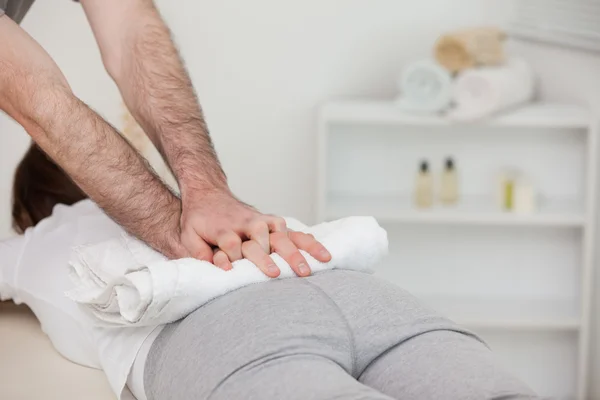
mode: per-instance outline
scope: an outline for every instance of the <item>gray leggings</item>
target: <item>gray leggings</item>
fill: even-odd
[[[241,400],[398,399],[409,400],[530,399],[537,398],[528,387],[498,366],[491,351],[475,336],[422,305],[417,299],[398,287],[374,277],[355,272],[329,271],[306,278],[287,279],[249,286],[222,297],[202,307],[183,320],[166,327],[152,346],[144,373],[145,390],[149,400],[185,399]]]

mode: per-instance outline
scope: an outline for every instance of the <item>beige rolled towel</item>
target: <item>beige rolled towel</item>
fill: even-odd
[[[434,52],[436,60],[443,66],[452,72],[457,72],[480,65],[498,65],[505,61],[504,43],[506,36],[505,32],[498,28],[490,27],[479,27],[452,32],[441,36],[436,43]]]

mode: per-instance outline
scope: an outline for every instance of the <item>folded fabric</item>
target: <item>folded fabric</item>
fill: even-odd
[[[99,326],[135,327],[160,325],[181,319],[210,300],[247,285],[270,280],[249,260],[234,261],[232,270],[224,271],[210,263],[189,258],[170,261],[135,238],[124,233],[121,238],[101,243],[82,246],[75,249],[71,264],[71,276],[75,285],[74,289],[66,293],[68,297],[80,304]],[[329,223],[325,223],[309,228],[293,220],[288,220],[288,226],[292,229],[312,234],[332,253],[332,261],[322,264],[306,253],[302,252],[313,272],[331,269],[343,269],[370,272],[388,251],[387,233],[378,224],[373,217],[351,217]],[[278,254],[272,254],[271,258],[282,271],[278,279],[296,277],[289,265]]]
[[[534,95],[535,81],[533,71],[523,59],[513,58],[508,60],[505,65],[493,67],[483,67],[465,71],[460,74],[455,81],[453,91],[454,109],[448,112],[447,117],[451,119],[464,121],[480,119],[527,102],[531,101]]]
[[[505,59],[504,42],[506,35],[503,31],[497,28],[489,27],[481,27],[456,31],[442,36],[436,42],[434,50],[436,61],[447,69],[452,72],[457,72],[477,66],[486,65],[497,65],[502,63]]]
[[[398,83],[400,91],[400,96],[397,101],[397,105],[403,110],[411,112],[415,112],[436,113],[447,109],[450,104],[452,96],[452,78],[450,72],[442,67],[432,60],[421,60],[407,65],[404,69]]]

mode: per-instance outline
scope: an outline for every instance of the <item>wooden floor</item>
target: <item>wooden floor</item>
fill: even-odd
[[[16,306],[11,302],[0,302],[0,399],[13,400],[37,400],[41,399],[50,400],[115,400],[105,376],[101,371],[83,367],[66,360],[55,351],[49,340],[43,333],[36,318],[26,306]]]

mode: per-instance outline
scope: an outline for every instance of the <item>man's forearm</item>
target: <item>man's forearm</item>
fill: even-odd
[[[115,47],[122,50],[117,58],[118,62],[111,74],[117,83],[129,109],[166,159],[178,180],[184,197],[187,191],[219,189],[227,188],[226,178],[217,158],[203,115],[189,76],[174,44],[169,30],[151,1],[141,0],[130,12],[134,14],[129,23],[122,24],[125,31],[120,38],[122,45]]]
[[[24,116],[20,122],[45,152],[58,163],[87,194],[117,222],[130,232],[169,257],[178,258],[187,255],[179,241],[180,202],[147,167],[145,162],[113,128],[66,89],[61,88],[43,89],[32,98],[36,102],[43,98],[45,103],[37,105],[32,113]]]
[[[0,37],[6,39],[0,47],[0,108],[21,124],[42,149],[71,176],[74,181],[115,220],[129,231],[169,257],[179,257],[187,255],[180,243],[180,202],[149,170],[142,159],[113,128],[74,96],[65,78],[48,54],[23,30],[6,16],[0,16]]]

